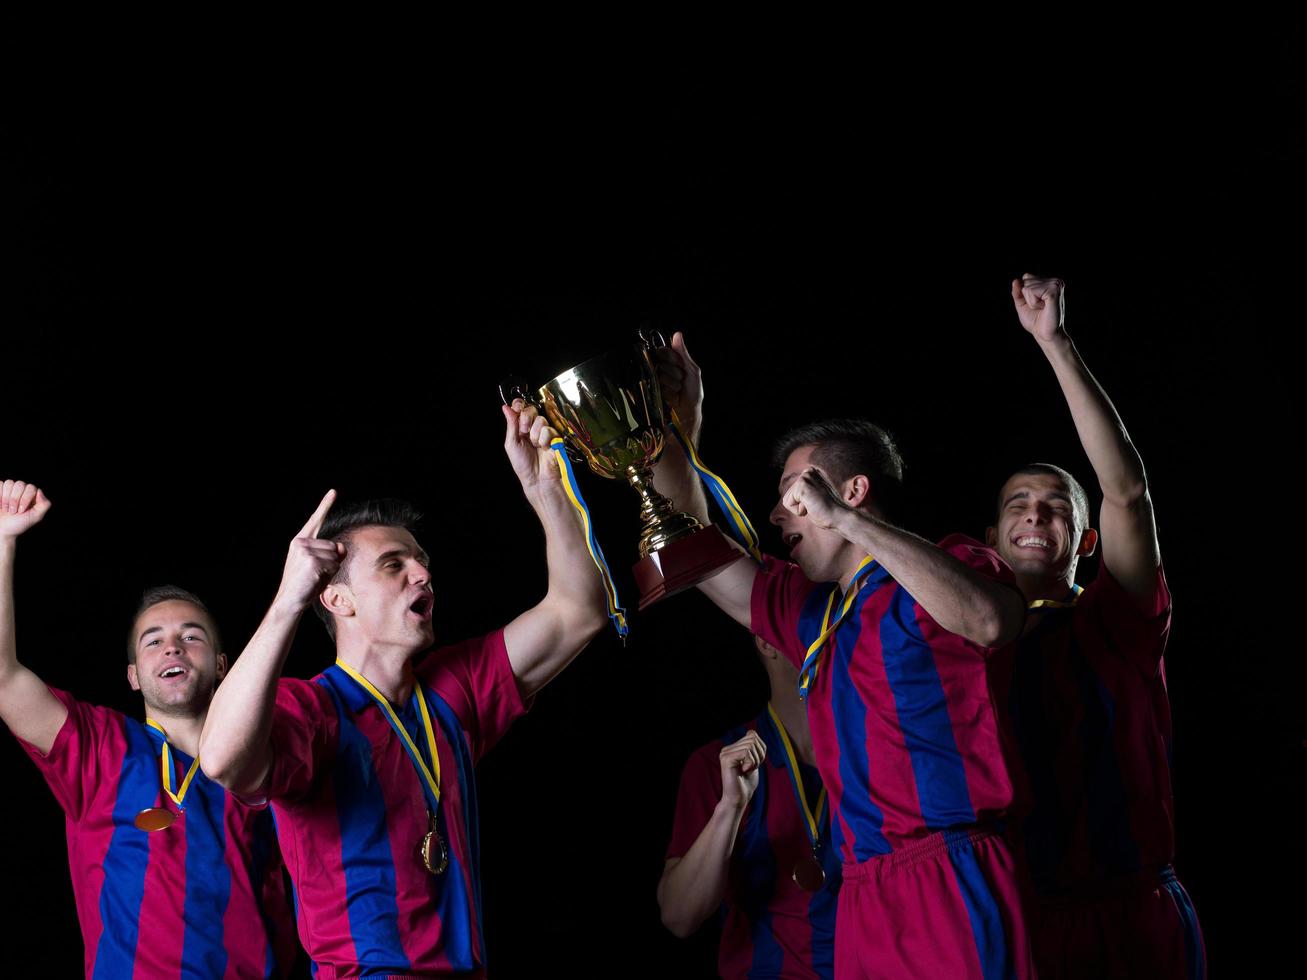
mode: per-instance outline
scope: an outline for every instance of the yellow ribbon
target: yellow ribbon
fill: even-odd
[[[147,718],[146,725],[159,732],[163,738],[163,744],[161,752],[161,780],[165,791],[178,807],[179,810],[184,810],[184,799],[191,784],[199,769],[199,757],[195,757],[179,788],[174,793],[173,786],[173,775],[175,768],[166,731],[155,720]]]
[[[809,807],[803,785],[798,759],[788,734],[778,715],[769,702],[767,709],[773,723],[780,736],[785,752],[790,775],[808,830],[813,847],[817,847],[820,834],[820,823],[827,800],[827,794],[824,785],[819,795],[815,811]]]
[[[827,604],[820,634],[808,648],[800,671],[799,688],[800,697],[806,700],[810,686],[817,673],[821,651],[828,638],[833,635],[848,613],[860,589],[860,580],[875,562],[873,556],[866,556],[858,565],[852,577],[839,614],[834,623],[829,621],[836,593],[833,589]]]
[[[415,691],[430,752],[431,764],[429,768],[387,698],[364,677],[349,665],[338,659],[335,664],[369,693],[386,714],[392,727],[402,739],[407,751],[434,798],[434,803],[438,805],[440,798],[440,763],[433,726],[426,700],[420,684],[414,679]]]

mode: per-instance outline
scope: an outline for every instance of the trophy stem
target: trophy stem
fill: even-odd
[[[640,514],[642,526],[638,547],[641,558],[645,558],[671,543],[688,537],[702,529],[701,523],[692,516],[676,510],[669,499],[654,489],[651,467],[638,467],[633,465],[626,468],[626,478],[642,499]]]

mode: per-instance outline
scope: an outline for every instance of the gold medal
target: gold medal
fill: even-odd
[[[793,880],[804,890],[810,892],[817,892],[825,885],[825,875],[815,851],[801,858],[795,865],[792,874]]]
[[[169,828],[175,822],[176,816],[170,810],[160,807],[149,807],[139,811],[134,820],[135,826],[140,830],[147,832],[153,832]]]
[[[420,849],[421,859],[428,872],[434,875],[442,874],[448,868],[448,852],[445,844],[438,831],[436,816],[429,812],[429,829],[422,841]]]

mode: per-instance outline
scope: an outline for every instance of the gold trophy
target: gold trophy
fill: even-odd
[[[638,545],[640,559],[632,568],[640,594],[639,609],[702,581],[721,568],[743,556],[713,524],[706,527],[690,515],[678,511],[653,487],[652,468],[664,449],[666,417],[650,349],[664,345],[656,334],[652,343],[641,334],[639,343],[592,358],[562,373],[538,389],[536,403],[577,461],[585,461],[591,470],[607,479],[626,479],[640,496],[642,529]],[[500,389],[506,402],[518,397],[532,401],[522,383],[507,381]]]

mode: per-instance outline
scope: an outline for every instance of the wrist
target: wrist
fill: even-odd
[[[731,820],[737,819],[747,807],[749,801],[745,799],[737,799],[733,800],[723,797],[718,802],[715,809],[716,817]]]
[[[529,504],[538,512],[555,508],[559,506],[570,506],[566,491],[561,480],[545,479],[538,479],[530,484],[523,484],[523,493]]]
[[[308,608],[312,600],[303,599],[279,590],[269,609],[268,618],[274,621],[283,621],[298,619]]]
[[[1037,342],[1040,348],[1048,358],[1052,360],[1070,353],[1073,349],[1071,338],[1064,328],[1058,328],[1053,337],[1046,340],[1037,338]]]

